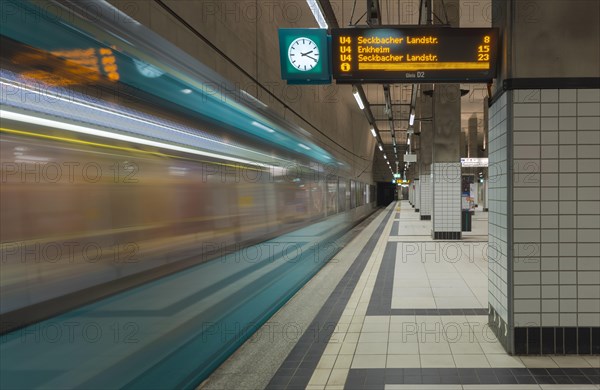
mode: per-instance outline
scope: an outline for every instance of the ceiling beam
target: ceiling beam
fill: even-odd
[[[370,26],[377,25],[381,25],[381,14],[379,4],[379,0],[367,0],[367,24]]]

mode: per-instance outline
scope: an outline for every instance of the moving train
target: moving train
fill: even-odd
[[[347,228],[373,211],[374,186],[351,179],[347,168],[319,146],[303,130],[284,121],[251,96],[242,99],[226,96],[227,92],[208,93],[204,86],[227,84],[222,78],[150,31],[129,23],[116,27],[101,18],[102,11],[89,16],[76,2],[50,2],[43,15],[37,8],[40,2],[8,2],[3,12],[39,13],[40,17],[33,21],[12,17],[3,25],[1,74],[2,94],[0,146],[1,179],[0,200],[1,262],[0,283],[2,332],[6,332],[203,262],[217,259],[231,252],[310,225],[332,216],[342,216],[339,226]],[[68,24],[58,15],[66,3],[82,19]],[[159,46],[163,56],[150,60]]]

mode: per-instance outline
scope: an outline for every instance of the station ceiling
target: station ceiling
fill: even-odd
[[[395,137],[397,146],[397,155],[401,171],[403,164],[402,156],[405,152],[407,147],[406,131],[409,124],[413,86],[418,88],[418,84],[392,84],[388,85],[376,84],[363,84],[362,88],[364,92],[365,104],[376,124],[387,157],[391,160],[393,169],[395,170],[392,133]],[[318,0],[329,27],[337,27],[377,25],[417,25],[419,21],[419,11],[422,0]],[[484,99],[487,95],[487,86],[483,84],[461,84],[461,89],[470,91],[461,98],[461,126],[464,132],[467,128],[469,119],[476,115],[479,123],[478,132],[483,132],[483,111]],[[491,21],[484,11],[490,8],[491,0],[484,0],[477,3],[479,8],[475,9],[471,7],[467,17],[461,17],[460,27],[487,27],[491,26]],[[374,160],[373,173],[376,180],[382,173],[386,176],[392,177],[385,160],[378,155],[383,153],[376,149]],[[461,1],[461,16],[463,10]]]

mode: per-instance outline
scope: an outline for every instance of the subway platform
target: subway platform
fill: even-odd
[[[563,356],[559,355],[513,356],[507,354],[487,323],[495,318],[488,316],[487,239],[487,213],[475,211],[472,232],[465,232],[461,241],[434,241],[431,237],[431,221],[421,220],[408,201],[398,201],[372,216],[351,232],[355,237],[307,284],[201,385],[198,389],[350,389],[423,390],[512,389],[516,390],[553,389],[600,389],[600,356]]]

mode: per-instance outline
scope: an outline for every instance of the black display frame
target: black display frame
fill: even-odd
[[[499,46],[499,30],[495,28],[459,28],[432,26],[384,26],[386,27],[367,28],[363,27],[331,29],[331,53],[333,78],[339,83],[387,83],[398,82],[421,83],[439,82],[454,83],[490,82],[496,75]],[[384,67],[394,68],[411,67],[415,70],[395,70],[359,69],[359,64],[376,64],[366,66],[379,67],[384,63]],[[408,61],[409,54],[413,58],[419,55],[435,55],[439,61]],[[382,43],[362,43],[363,51],[359,53],[359,38],[380,38]],[[438,38],[435,43],[406,43],[420,37]],[[427,67],[436,67],[436,64],[446,64],[441,66],[453,67],[463,64],[466,68],[427,69]],[[372,62],[359,61],[359,55],[374,57]],[[488,61],[478,61],[478,54],[489,54]],[[478,53],[479,46],[488,45],[489,52]],[[365,52],[366,45],[384,52]],[[377,54],[381,57],[388,56],[389,61],[381,62],[376,61]],[[342,71],[343,63],[350,65],[350,71]],[[344,56],[351,56],[351,60],[343,61]],[[490,37],[489,42],[483,42],[486,36]],[[350,37],[351,41],[344,40],[340,37]],[[394,38],[388,43],[382,39]],[[395,61],[399,56],[404,57],[399,61]],[[397,43],[401,37],[403,43]],[[385,53],[385,48],[389,48],[389,52]],[[421,70],[419,64],[424,64]],[[428,42],[435,42],[432,38]],[[481,69],[474,69],[480,65]],[[487,64],[487,69],[483,68]]]

